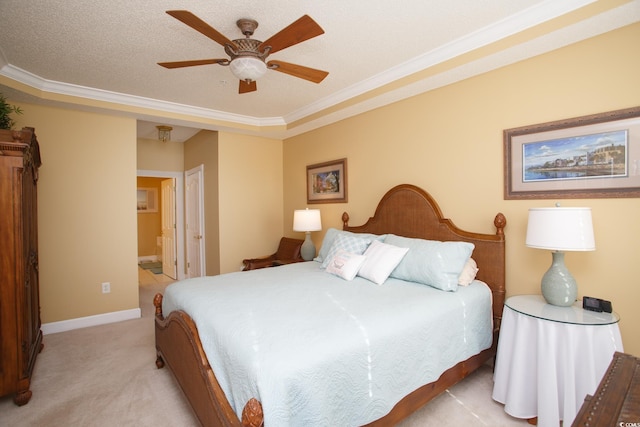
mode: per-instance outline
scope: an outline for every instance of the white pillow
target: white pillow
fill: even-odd
[[[392,272],[401,261],[410,249],[403,248],[384,243],[374,240],[369,246],[365,252],[366,259],[358,274],[358,275],[379,285],[383,284]]]
[[[458,279],[458,284],[462,286],[467,286],[472,283],[475,278],[478,271],[477,264],[473,258],[469,258],[464,267]]]
[[[337,254],[339,250],[342,250],[359,255],[363,254],[371,242],[372,240],[353,236],[355,235],[339,234],[334,239],[332,246],[322,264],[322,268],[326,268],[331,258]]]
[[[356,275],[367,258],[361,255],[350,253],[344,250],[340,249],[329,261],[326,268],[327,272],[335,275],[349,281],[353,280]]]

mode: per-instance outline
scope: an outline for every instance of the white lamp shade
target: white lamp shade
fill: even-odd
[[[550,208],[531,208],[529,212],[526,239],[526,246],[534,248],[561,251],[595,251],[595,244],[592,221],[591,209],[582,207],[552,207]]]
[[[293,226],[293,230],[301,232],[319,231],[322,229],[321,222],[321,217],[319,209],[305,209],[303,210],[295,210],[294,213]]]
[[[240,56],[242,57],[237,57],[232,60],[229,66],[234,76],[244,81],[248,80],[255,81],[264,75],[267,71],[267,67],[264,61],[252,56]]]

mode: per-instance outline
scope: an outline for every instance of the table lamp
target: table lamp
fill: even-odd
[[[526,239],[526,246],[532,248],[552,250],[552,262],[551,266],[542,278],[541,285],[542,294],[548,303],[557,306],[570,306],[576,301],[577,293],[577,285],[575,280],[564,264],[564,251],[595,251],[595,243],[592,222],[591,209],[583,207],[561,207],[557,206],[549,208],[530,208],[529,212]]]
[[[294,210],[293,229],[294,231],[305,232],[305,240],[301,248],[301,256],[306,261],[312,260],[316,254],[316,249],[311,239],[310,234],[313,231],[319,231],[322,229],[321,224],[321,217],[319,209],[307,209],[301,210]]]

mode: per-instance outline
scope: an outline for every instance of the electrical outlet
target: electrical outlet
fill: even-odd
[[[103,282],[102,285],[102,293],[110,293],[110,282]]]

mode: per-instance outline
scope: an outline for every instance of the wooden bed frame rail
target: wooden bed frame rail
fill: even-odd
[[[492,346],[445,371],[437,381],[423,386],[406,396],[385,416],[367,425],[370,426],[387,426],[394,425],[461,380],[495,356],[505,296],[505,217],[500,212],[494,219],[496,234],[475,233],[459,229],[448,219],[444,218],[436,202],[427,192],[413,185],[403,184],[390,189],[381,200],[373,217],[361,226],[348,226],[349,216],[345,211],[342,218],[344,230],[380,234],[394,234],[406,237],[445,241],[465,241],[475,244],[473,256],[479,267],[477,278],[488,284],[492,291],[494,330]],[[157,356],[156,363],[158,369],[168,365],[202,425],[208,427],[259,427],[263,425],[262,407],[256,399],[250,399],[243,411],[241,420],[234,412],[217,380],[204,352],[195,323],[188,314],[182,311],[170,312],[166,318],[162,312],[162,294],[157,294],[154,299],[155,313],[155,329]]]

